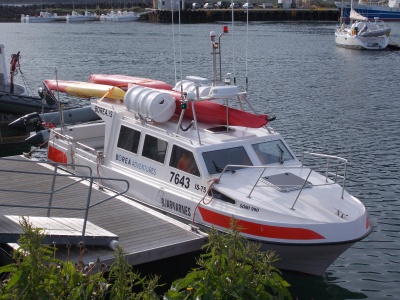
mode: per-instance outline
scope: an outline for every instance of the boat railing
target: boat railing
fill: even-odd
[[[347,164],[347,160],[336,156],[327,155],[315,153],[305,152],[303,157],[308,156],[326,159],[326,163],[322,166],[317,164],[314,160],[313,166],[304,166],[304,158],[301,166],[296,167],[292,166],[272,165],[252,166],[242,165],[226,165],[218,177],[217,182],[221,182],[223,176],[229,172],[235,172],[239,169],[259,169],[261,171],[257,179],[254,183],[247,197],[250,198],[253,192],[256,187],[275,187],[274,184],[268,184],[263,177],[266,170],[276,169],[283,170],[290,170],[307,168],[309,170],[304,180],[299,180],[297,184],[290,183],[286,185],[280,182],[278,190],[285,192],[299,190],[291,207],[293,210],[303,190],[310,187],[324,186],[337,184],[342,187],[340,196],[343,200],[345,185]],[[325,183],[321,184],[311,184],[308,180],[313,171],[320,173],[325,174]],[[340,171],[340,167],[344,168]]]
[[[327,183],[329,179],[338,184],[342,187],[342,193],[341,198],[343,198],[344,191],[345,187],[347,167],[348,160],[337,156],[318,153],[308,152],[303,152],[303,156],[302,163],[303,167],[307,163],[307,167],[309,167],[320,173],[325,174],[325,180]]]
[[[42,177],[44,182],[51,184],[45,184],[27,189],[21,187],[13,189],[6,185],[8,181],[4,180],[0,184],[0,190],[3,199],[12,199],[9,204],[4,203],[4,200],[0,204],[1,207],[37,209],[43,209],[47,210],[47,217],[50,217],[53,210],[70,211],[80,211],[84,213],[82,232],[82,242],[85,243],[85,235],[89,211],[93,207],[97,206],[126,193],[129,189],[129,182],[123,179],[109,178],[92,176],[92,169],[86,165],[69,164],[65,164],[46,162],[46,166],[51,166],[52,171],[42,172],[30,171],[29,164],[38,164],[39,162],[35,161],[10,158],[0,158],[0,162],[5,160],[13,162],[13,169],[6,169],[3,163],[0,170],[0,174],[7,174],[18,173],[27,175],[27,183],[29,184],[29,176]],[[80,193],[80,197],[86,197],[86,202],[82,202],[84,207],[76,207],[57,205],[53,205],[63,193],[73,193],[72,188],[83,182],[89,183],[78,186],[87,189],[86,195]],[[91,203],[92,193],[94,186],[102,180],[120,182],[121,185],[126,184],[126,188],[120,192],[111,191],[104,194],[104,198],[100,199],[94,203]],[[45,200],[44,196],[48,197],[47,205],[43,204],[38,204],[28,205],[15,203],[20,199],[20,195],[25,196],[33,201],[36,199],[42,202]],[[59,171],[71,168],[84,168],[88,170],[87,175],[83,176]],[[73,179],[73,182],[65,181],[65,178]],[[99,189],[103,189],[103,186],[99,185]]]

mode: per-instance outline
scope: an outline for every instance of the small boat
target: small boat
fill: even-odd
[[[83,15],[73,10],[71,14],[67,14],[66,19],[66,20],[68,23],[77,22],[96,21],[97,20],[97,16],[96,13],[93,13],[86,10]]]
[[[341,24],[336,28],[335,35],[335,42],[337,46],[347,48],[373,50],[384,50],[388,45],[391,28],[387,26],[384,22],[375,17],[374,22],[369,21],[368,18],[361,15],[354,10],[351,10],[350,17],[350,25],[347,27],[341,17]]]
[[[129,22],[136,21],[140,18],[140,14],[130,11],[120,11],[114,12],[116,11],[111,11],[110,13],[106,14],[102,14],[100,17],[100,21],[120,22]]]
[[[123,100],[109,98],[91,99],[91,109],[101,118],[102,122],[77,124],[63,128],[51,128],[46,158],[51,162],[76,164],[68,171],[87,176],[88,170],[80,166],[90,167],[101,178],[101,185],[117,191],[122,188],[118,183],[107,181],[106,178],[118,178],[127,180],[130,187],[126,195],[143,204],[204,230],[213,227],[223,231],[229,230],[231,218],[236,219],[244,237],[260,244],[262,251],[274,250],[281,259],[275,263],[278,268],[321,276],[331,264],[347,249],[370,234],[372,229],[365,206],[356,198],[346,191],[347,160],[333,155],[313,153],[304,153],[300,161],[282,136],[271,127],[267,120],[266,125],[256,128],[232,124],[230,105],[234,104],[241,108],[240,101],[247,99],[245,91],[241,91],[226,78],[222,81],[216,74],[221,43],[214,31],[210,32],[213,69],[213,81],[208,87],[202,77],[191,76],[176,84],[173,90],[160,90],[130,83]],[[215,104],[225,109],[221,111],[208,110],[211,116],[225,118],[225,124],[216,124],[199,120],[197,106],[203,102],[205,107]],[[191,117],[184,114],[191,107]],[[176,94],[181,98],[177,103]],[[180,114],[176,114],[178,105]]]
[[[0,112],[19,116],[33,112],[48,111],[58,109],[58,106],[55,99],[49,95],[45,96],[42,93],[42,97],[29,95],[27,88],[23,85],[14,82],[16,74],[23,74],[20,70],[20,52],[11,55],[10,70],[8,69],[5,58],[5,48],[3,44],[0,44]]]
[[[345,19],[350,17],[351,9],[352,8],[358,13],[370,19],[374,19],[376,17],[384,21],[400,21],[400,0],[381,0],[377,1],[363,0],[359,0],[358,3],[351,3],[335,2],[336,7],[338,8],[341,13],[341,17],[345,18]]]
[[[25,137],[25,143],[36,146],[42,145],[48,141],[49,137],[49,129],[54,127],[80,123],[86,123],[101,120],[99,116],[91,109],[90,105],[82,107],[74,108],[54,112],[40,113],[34,112],[18,118],[8,123],[8,127],[14,130],[17,130],[21,132],[29,132],[33,133]]]
[[[41,13],[37,16],[24,15],[23,13],[21,16],[21,23],[45,23],[54,22],[59,19],[56,13],[43,12],[39,12]]]

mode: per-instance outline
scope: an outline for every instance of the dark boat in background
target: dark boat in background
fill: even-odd
[[[30,95],[25,85],[18,84],[14,82],[15,76],[20,73],[23,78],[23,73],[21,72],[19,63],[20,57],[20,52],[11,55],[10,70],[8,71],[4,49],[4,45],[0,43],[0,156],[7,156],[17,154],[29,150],[30,145],[24,141],[30,134],[9,127],[8,124],[26,114],[34,112],[48,112],[54,110],[58,110],[58,105],[56,100],[49,93],[48,97],[45,92],[36,96]]]

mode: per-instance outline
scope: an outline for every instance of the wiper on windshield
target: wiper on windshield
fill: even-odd
[[[218,173],[220,173],[224,170],[218,166],[215,162],[214,160],[212,161],[215,169]]]
[[[284,159],[283,154],[284,156],[284,151],[277,143],[277,146],[280,152],[279,159],[280,164],[283,164],[284,163]]]

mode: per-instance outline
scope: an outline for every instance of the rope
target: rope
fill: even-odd
[[[210,201],[206,202],[204,201],[206,196],[208,195],[215,183],[217,183],[221,180],[218,178],[214,178],[210,180],[209,179],[208,183],[212,182],[211,183],[203,197],[200,200],[196,206],[194,210],[192,221],[192,223],[194,223],[195,215],[199,205],[202,203],[205,205],[207,205],[211,203],[213,199],[213,196],[211,192],[211,197]]]

